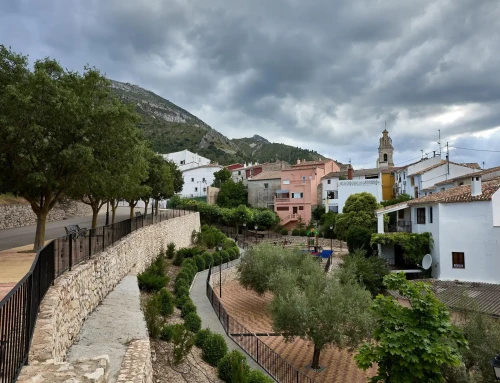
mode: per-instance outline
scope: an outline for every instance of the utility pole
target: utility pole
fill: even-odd
[[[442,158],[441,156],[442,154],[441,142],[440,129],[438,129],[438,142],[437,142],[439,146],[439,156]]]
[[[449,159],[449,146],[447,141],[446,146],[446,154],[447,168],[447,172],[448,176],[450,174]]]

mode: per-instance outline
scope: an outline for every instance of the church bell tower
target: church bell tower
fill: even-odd
[[[377,168],[390,167],[394,166],[393,158],[393,154],[394,150],[392,143],[392,139],[389,137],[387,129],[383,129],[385,130],[381,133],[384,135],[380,138],[379,149],[378,147],[379,156],[376,166]]]

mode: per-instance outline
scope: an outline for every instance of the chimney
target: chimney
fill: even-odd
[[[301,163],[300,159],[297,159],[297,164],[300,164]]]
[[[471,194],[473,197],[482,195],[482,183],[481,176],[474,176],[473,178],[472,176],[471,189]]]
[[[348,180],[352,180],[353,178],[353,169],[352,167],[348,167],[348,173],[347,171],[348,175],[347,176]]]

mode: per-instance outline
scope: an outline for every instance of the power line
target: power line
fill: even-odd
[[[463,150],[476,151],[483,152],[487,152],[500,153],[500,150],[494,150],[480,149],[466,148],[451,146],[449,147],[451,148]]]

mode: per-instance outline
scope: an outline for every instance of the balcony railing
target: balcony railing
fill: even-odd
[[[290,198],[281,198],[275,197],[275,202],[290,202]]]

